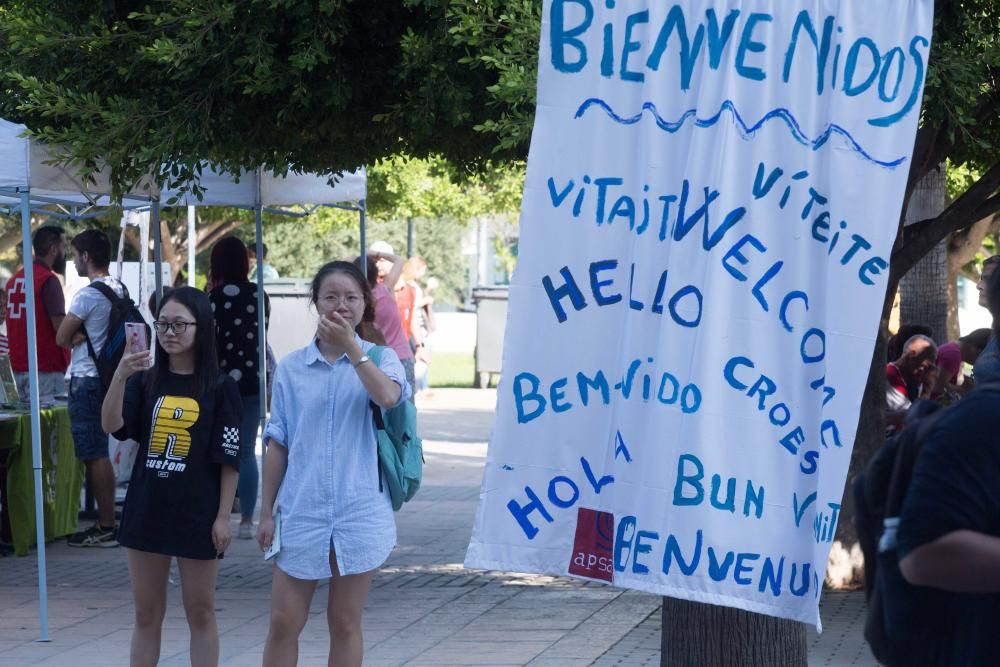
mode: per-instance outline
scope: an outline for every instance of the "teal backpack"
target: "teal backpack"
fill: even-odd
[[[414,404],[407,400],[398,406],[391,409],[384,409],[370,401],[376,430],[379,472],[379,486],[381,492],[383,475],[389,488],[393,510],[398,511],[404,503],[412,499],[419,488],[421,482],[423,465],[422,442],[417,434],[416,411]],[[377,346],[370,349],[367,353],[373,363],[379,365],[383,347]]]

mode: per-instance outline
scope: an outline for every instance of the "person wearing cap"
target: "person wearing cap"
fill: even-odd
[[[403,326],[394,296],[395,287],[401,276],[405,260],[394,254],[392,247],[384,241],[376,241],[369,249],[366,262],[367,278],[375,300],[375,324],[385,337],[386,345],[394,350],[402,363],[411,389],[410,395],[412,401],[412,389],[415,385],[415,358]],[[354,261],[360,268],[360,257]]]

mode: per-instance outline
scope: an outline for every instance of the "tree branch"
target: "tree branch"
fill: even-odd
[[[208,232],[199,234],[196,248],[196,252],[210,247],[233,230],[239,227],[241,223],[240,221],[227,221],[213,224]]]
[[[1000,211],[1000,195],[995,194],[1000,185],[1000,162],[990,168],[979,180],[935,218],[924,220],[908,226],[903,230],[901,245],[892,253],[890,273],[890,284],[894,284],[920,259],[951,233],[967,227]]]

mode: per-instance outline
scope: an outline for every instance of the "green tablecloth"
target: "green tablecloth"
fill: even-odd
[[[40,411],[41,435],[43,499],[46,541],[70,534],[76,530],[78,517],[81,490],[85,473],[84,466],[75,457],[68,413],[64,406]],[[0,448],[10,449],[7,467],[9,510],[14,547],[16,555],[26,555],[36,541],[34,487],[34,473],[32,464],[30,415],[24,414],[14,420],[0,421]]]

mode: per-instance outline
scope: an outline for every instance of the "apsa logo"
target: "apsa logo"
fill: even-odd
[[[578,576],[610,582],[613,580],[613,559],[612,554],[614,539],[614,514],[585,508],[579,508],[574,543],[568,573]]]

